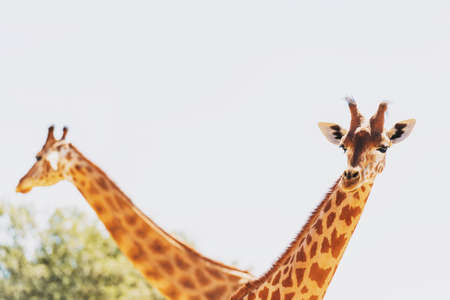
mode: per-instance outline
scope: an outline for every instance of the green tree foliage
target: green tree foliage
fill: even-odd
[[[29,208],[10,204],[0,204],[0,299],[14,300],[19,299],[59,299],[63,300],[96,299],[139,299],[162,300],[164,299],[152,288],[118,249],[111,238],[101,231],[93,220],[89,220],[86,215],[75,210],[56,210],[44,226],[37,226],[37,221]]]

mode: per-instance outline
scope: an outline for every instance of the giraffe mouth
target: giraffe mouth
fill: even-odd
[[[19,185],[16,187],[16,192],[25,194],[31,191],[33,189],[30,187],[26,187],[28,188],[22,187]]]
[[[24,194],[30,192],[33,187],[32,184],[31,186],[29,180],[25,175],[19,182],[17,186],[16,187],[16,192],[18,193],[22,193]]]
[[[341,184],[342,189],[345,191],[351,191],[357,189],[362,183],[362,181],[360,177],[357,178],[347,179],[344,177],[342,177]]]

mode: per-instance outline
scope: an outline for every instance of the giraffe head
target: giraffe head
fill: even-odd
[[[411,119],[398,122],[389,130],[384,130],[384,116],[387,109],[387,103],[384,102],[380,104],[376,113],[367,121],[360,113],[355,102],[352,98],[346,98],[350,109],[351,117],[350,128],[347,130],[337,124],[320,122],[319,127],[327,139],[332,143],[338,145],[346,153],[347,159],[347,168],[343,173],[339,184],[344,191],[350,191],[360,187],[363,183],[372,182],[378,174],[382,172],[385,165],[386,151],[393,145],[403,140],[409,136],[415,124],[415,119]]]
[[[51,126],[48,130],[48,135],[45,143],[40,151],[36,154],[36,161],[26,175],[21,178],[16,188],[16,192],[26,193],[36,186],[47,186],[55,184],[65,178],[67,166],[64,162],[66,155],[69,150],[69,143],[65,140],[68,130],[65,126],[60,140],[55,139],[53,132],[55,127]]]

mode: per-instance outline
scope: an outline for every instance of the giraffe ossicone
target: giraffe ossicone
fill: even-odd
[[[351,120],[348,130],[335,123],[319,122],[319,128],[330,142],[339,146],[345,152],[347,160],[347,168],[342,174],[310,217],[300,232],[288,248],[267,273],[255,280],[244,284],[230,299],[235,300],[319,300],[323,299],[350,239],[356,227],[377,175],[384,170],[386,152],[393,145],[405,139],[411,132],[415,124],[415,119],[397,122],[391,130],[384,130],[384,116],[387,109],[387,103],[381,102],[376,113],[367,121],[359,111],[355,101],[351,98],[346,98],[350,110]]]
[[[240,286],[254,278],[251,274],[234,267],[225,265],[205,257],[187,245],[167,233],[139,210],[131,201],[101,169],[87,159],[70,143],[65,140],[68,129],[64,128],[62,138],[57,140],[54,136],[54,128],[52,125],[48,131],[47,139],[43,147],[36,155],[36,162],[20,181],[16,188],[17,192],[26,193],[36,186],[47,186],[55,184],[62,180],[67,180],[73,183],[95,211],[121,250],[152,285],[160,291],[167,299],[176,300],[227,300]]]

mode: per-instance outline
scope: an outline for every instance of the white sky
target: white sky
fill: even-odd
[[[145,213],[168,231],[183,231],[205,255],[261,273],[281,254],[345,167],[345,158],[340,149],[326,142],[317,127],[317,121],[337,122],[347,127],[350,115],[342,97],[353,94],[364,114],[373,114],[380,100],[392,100],[387,124],[414,117],[418,120],[415,130],[407,140],[389,150],[385,171],[378,179],[360,222],[328,292],[327,299],[449,299],[450,267],[448,172],[450,166],[449,147],[450,18],[448,1],[338,1],[223,1],[219,3],[211,1],[75,1],[10,1],[0,3],[0,126],[1,146],[0,198],[37,206],[41,215],[57,207],[76,206],[95,215],[74,187],[64,182],[53,187],[36,189],[26,195],[16,195],[14,189],[18,180],[30,167],[45,138],[48,124],[69,125],[69,138],[84,154],[105,170]]]

